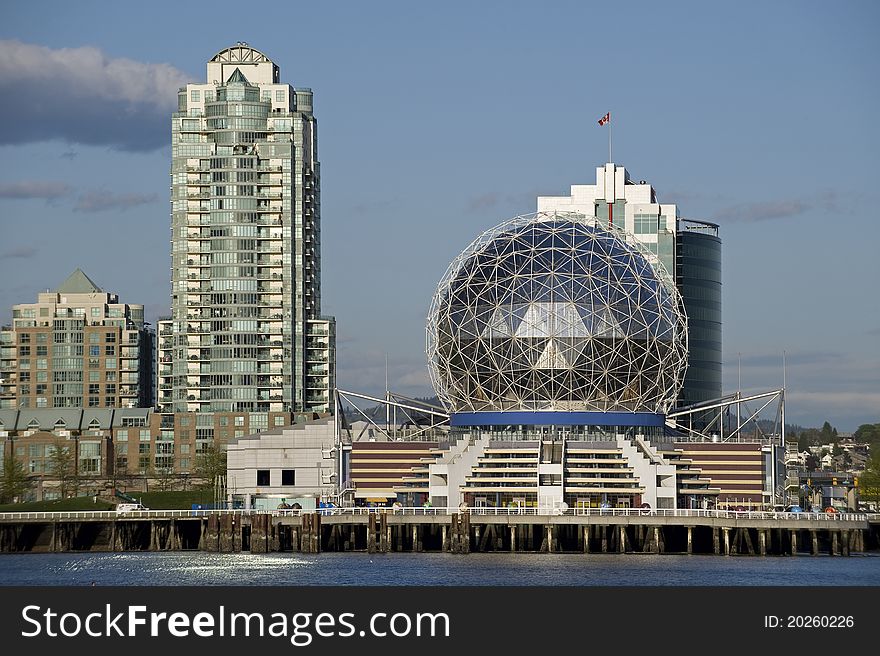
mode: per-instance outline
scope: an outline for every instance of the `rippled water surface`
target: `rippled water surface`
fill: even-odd
[[[553,586],[652,585],[719,586],[744,585],[842,586],[847,585],[880,586],[880,556],[717,557],[713,556],[578,554],[357,554],[216,554],[199,552],[167,553],[0,554],[0,585],[209,585],[549,585]]]

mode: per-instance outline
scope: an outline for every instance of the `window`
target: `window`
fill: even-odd
[[[39,356],[47,356],[48,354],[47,346],[45,345],[38,345],[36,348],[36,355]]]
[[[149,442],[150,440],[150,433],[149,429],[142,429],[141,431],[140,429],[139,441],[144,442]]]
[[[104,354],[108,356],[112,356],[116,354],[115,349],[115,345],[109,344],[105,346],[105,350]]]
[[[19,355],[30,355],[31,351],[30,346],[20,346],[19,349]]]
[[[256,486],[261,487],[270,486],[270,470],[257,470],[256,475]]]
[[[118,429],[116,435],[116,441],[121,442],[128,442],[128,429]]]
[[[100,372],[96,371],[90,371],[89,374],[89,381],[92,382],[99,382],[100,380]]]
[[[100,346],[94,345],[89,347],[89,355],[93,357],[101,355],[100,354]]]
[[[101,308],[96,306],[92,307],[91,307],[90,311],[91,317],[96,318],[100,318],[101,316]]]
[[[108,343],[115,343],[116,341],[116,333],[114,332],[109,332],[105,333],[105,341]]]
[[[295,470],[289,469],[283,469],[282,472],[282,485],[287,486],[295,486]]]
[[[200,102],[200,98],[201,98],[199,90],[191,90],[191,96],[190,98],[191,102]]]
[[[285,424],[285,417],[283,416],[275,416],[274,419],[274,426],[277,427],[284,426]]]
[[[19,343],[22,344],[30,343],[31,339],[31,337],[29,333],[23,333],[19,335]]]
[[[658,229],[658,215],[635,214],[634,219],[635,222],[634,229],[635,234],[656,234]]]
[[[117,366],[115,357],[109,357],[105,359],[105,368],[108,369],[115,369]]]

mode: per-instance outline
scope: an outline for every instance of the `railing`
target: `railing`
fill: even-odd
[[[43,512],[0,512],[0,521],[5,521],[17,519],[26,520],[37,520],[42,519],[55,520],[126,519],[152,519],[206,517],[212,514],[223,514],[244,515],[261,514],[256,511],[236,510],[144,510],[140,511],[65,511]]]
[[[188,510],[95,511],[13,512],[0,512],[0,521],[17,520],[41,520],[138,519],[157,519],[207,517],[213,514],[240,516],[267,515],[276,516],[296,516],[313,512],[327,516],[363,516],[373,514],[387,514],[395,516],[442,516],[454,513],[468,513],[474,516],[534,516],[538,517],[559,516],[612,517],[676,517],[814,521],[868,521],[868,515],[864,513],[840,513],[808,512],[794,513],[763,511],[692,510],[682,509],[602,508],[574,508],[562,509],[527,507],[470,507],[454,508],[430,507],[376,507],[320,508],[312,510],[293,509],[249,510],[240,509]]]

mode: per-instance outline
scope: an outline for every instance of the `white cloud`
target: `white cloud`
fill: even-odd
[[[13,40],[0,40],[0,94],[5,99],[0,106],[0,143],[15,144],[60,138],[75,143],[110,145],[125,150],[150,150],[168,144],[168,121],[176,106],[177,89],[187,82],[188,76],[168,63],[149,63],[110,57],[97,48],[89,46],[57,49]]]
[[[80,95],[95,99],[151,104],[164,111],[173,111],[176,106],[176,90],[187,82],[187,75],[168,64],[151,64],[123,58],[110,58],[97,48],[89,46],[54,50],[44,46],[24,43],[14,40],[0,40],[0,78],[4,83],[38,81],[54,94],[57,102],[62,105],[67,94]]]

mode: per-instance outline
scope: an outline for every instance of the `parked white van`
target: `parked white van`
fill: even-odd
[[[150,509],[146,507],[140,503],[121,503],[116,506],[116,512],[121,513],[137,511],[146,511]]]

